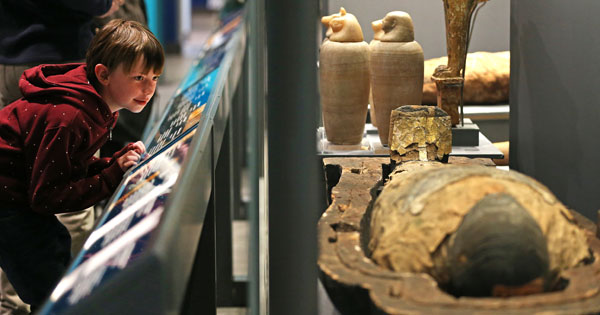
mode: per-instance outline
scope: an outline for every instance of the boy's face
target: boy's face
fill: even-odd
[[[144,59],[139,57],[132,67],[130,73],[125,73],[123,64],[119,64],[115,70],[109,74],[107,79],[104,81],[102,95],[112,112],[122,109],[126,109],[132,112],[137,113],[141,111],[153,95],[155,91],[158,78],[160,74],[151,69],[148,73],[144,73]]]

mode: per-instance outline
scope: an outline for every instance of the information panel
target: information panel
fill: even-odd
[[[241,12],[239,12],[228,17],[227,20],[223,21],[223,26],[213,33],[204,44],[197,60],[192,66],[191,70],[186,75],[177,89],[176,94],[177,95],[195,82],[214,70],[219,65],[223,58],[227,49],[227,44],[233,36],[234,31],[238,29],[242,20]]]
[[[153,155],[171,141],[177,137],[199,121],[200,115],[209,99],[215,81],[219,72],[221,63],[229,46],[230,41],[235,31],[239,29],[242,20],[240,12],[232,17],[207,40],[200,55],[201,57],[193,64],[192,68],[185,77],[174,95],[171,99],[167,106],[167,114],[160,123],[158,130],[147,147],[147,151],[149,155]]]
[[[225,54],[226,50],[226,41],[219,46],[214,49],[209,50],[205,55],[204,58],[198,60],[192,65],[192,69],[182,81],[177,90],[175,95],[179,95],[181,91],[185,91],[188,87],[195,83],[209,73],[216,69],[220,64]]]
[[[126,179],[121,189],[108,207],[107,213],[104,218],[88,238],[80,255],[72,265],[70,271],[61,281],[50,297],[51,305],[44,313],[53,314],[58,314],[88,295],[99,285],[111,278],[138,258],[147,249],[148,239],[158,224],[163,213],[166,200],[179,175],[183,161],[188,151],[190,144],[197,129],[193,128],[173,142],[161,152],[140,164]]]
[[[159,151],[165,146],[190,128],[196,125],[200,119],[203,111],[210,96],[219,68],[217,68],[195,84],[189,87],[182,93],[171,99],[168,113],[161,123],[155,135],[147,147],[147,152],[150,157]]]

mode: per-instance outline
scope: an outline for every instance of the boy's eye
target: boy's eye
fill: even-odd
[[[134,80],[138,81],[142,81],[143,80],[143,76],[136,76],[135,75]]]
[[[154,76],[153,75],[152,80],[157,81],[159,78],[159,76]]]

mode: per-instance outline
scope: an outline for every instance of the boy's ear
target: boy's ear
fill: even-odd
[[[105,65],[101,64],[96,64],[94,70],[96,77],[100,84],[104,85],[108,85],[109,71],[107,67]]]

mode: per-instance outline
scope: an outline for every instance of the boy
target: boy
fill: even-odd
[[[93,39],[87,52],[86,64],[42,65],[25,71],[19,83],[24,97],[0,110],[0,166],[0,234],[0,265],[22,300],[32,306],[32,311],[43,303],[65,271],[70,258],[70,236],[53,214],[84,209],[111,195],[127,169],[136,164],[145,149],[141,142],[130,144],[109,158],[98,159],[92,156],[109,138],[118,116],[117,111],[123,108],[133,112],[140,112],[154,93],[158,77],[164,65],[164,54],[159,42],[150,31],[136,21],[112,20]]]

